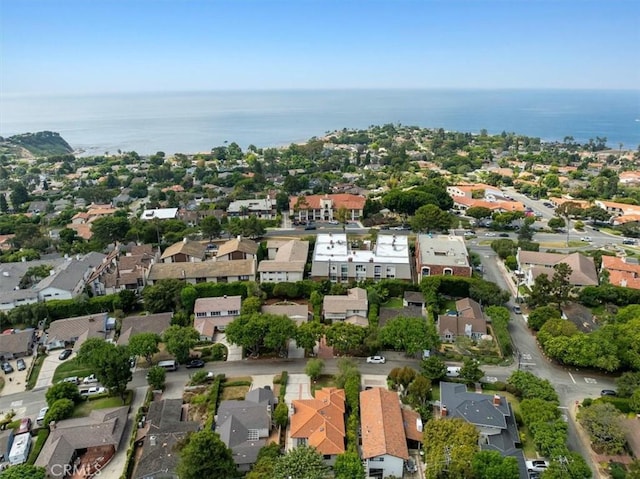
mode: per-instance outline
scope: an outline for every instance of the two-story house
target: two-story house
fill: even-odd
[[[427,235],[421,234],[417,236],[416,245],[416,270],[419,283],[424,277],[438,275],[448,275],[468,277],[472,277],[472,268],[467,249],[463,238],[458,236],[450,235]]]
[[[194,327],[200,334],[202,340],[212,340],[216,331],[224,331],[225,327],[235,319],[240,316],[242,296],[225,296],[220,297],[200,298],[196,299],[194,307]]]
[[[439,316],[437,325],[440,338],[444,342],[454,342],[457,337],[464,336],[477,341],[487,334],[487,322],[479,303],[469,298],[464,298],[456,301],[456,310]]]
[[[363,196],[348,194],[327,194],[323,195],[293,196],[289,198],[289,210],[294,219],[300,221],[326,221],[335,220],[337,211],[344,208],[347,212],[347,220],[352,221],[357,221],[362,217],[366,198]]]
[[[288,241],[271,240],[267,242],[268,259],[262,260],[258,266],[258,271],[261,282],[295,282],[304,280],[304,273],[309,247],[309,241],[292,240]]]
[[[363,326],[368,326],[368,304],[367,291],[362,288],[352,288],[347,291],[347,295],[325,295],[323,301],[323,316],[326,321],[344,321]]]
[[[533,286],[535,280],[540,274],[546,274],[550,279],[555,272],[554,266],[563,263],[568,265],[571,269],[571,273],[569,277],[569,283],[577,287],[598,285],[599,281],[593,258],[588,257],[578,252],[569,254],[527,251],[519,249],[516,256],[518,262],[518,266],[523,275],[524,281],[529,287]]]
[[[160,260],[164,263],[200,262],[204,260],[206,247],[201,243],[184,238],[183,240],[168,247],[163,253]]]

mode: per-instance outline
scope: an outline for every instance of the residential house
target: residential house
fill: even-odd
[[[38,291],[38,296],[41,301],[47,301],[56,299],[73,299],[83,293],[90,277],[106,258],[106,255],[95,252],[91,252],[83,256],[68,260],[52,270],[50,276],[41,280],[35,287]]]
[[[247,259],[245,260],[223,261],[207,261],[196,263],[156,263],[151,265],[148,271],[147,278],[147,284],[153,284],[164,279],[181,279],[188,283],[193,284],[204,282],[219,282],[254,281],[256,273],[255,259]]]
[[[610,201],[598,200],[593,201],[595,205],[605,210],[613,216],[638,215],[640,214],[640,206],[629,204]]]
[[[4,235],[0,235],[0,250],[3,251],[7,251],[11,249],[12,247],[12,241],[15,236],[15,234],[8,234]]]
[[[637,258],[627,257],[622,258],[602,255],[602,266],[601,271],[608,271],[608,282],[613,285],[635,289],[640,289],[640,265]]]
[[[141,333],[154,333],[162,336],[165,330],[169,328],[173,315],[172,311],[163,313],[158,313],[139,316],[130,316],[123,318],[117,343],[124,346],[128,345],[130,338],[135,335]]]
[[[29,356],[32,354],[36,343],[35,331],[31,328],[26,330],[19,331],[11,330],[11,334],[0,334],[0,360],[6,360],[20,357]]]
[[[130,197],[131,188],[123,188],[117,196],[112,199],[112,205],[115,207],[128,204],[132,202],[134,198]]]
[[[473,184],[463,184],[448,186],[446,189],[448,194],[453,198],[473,198],[484,199],[490,202],[500,201],[508,199],[507,195],[498,187],[479,183]]]
[[[150,209],[144,210],[140,217],[141,220],[149,221],[152,220],[157,220],[176,219],[178,215],[178,208],[158,208],[156,209]]]
[[[537,277],[542,274],[546,274],[550,279],[553,275],[555,271],[554,266],[563,263],[567,264],[571,269],[571,273],[569,277],[569,283],[574,286],[593,286],[599,283],[594,261],[593,258],[585,256],[580,253],[563,254],[561,253],[547,253],[528,251],[524,251],[519,249],[516,256],[518,263],[518,268],[523,273],[524,282],[527,286],[532,287]]]
[[[619,173],[619,183],[624,186],[636,185],[640,184],[640,172],[636,171],[627,171]]]
[[[95,337],[107,340],[112,339],[115,329],[115,318],[110,318],[107,313],[89,315],[56,320],[51,323],[46,333],[46,338],[45,345],[48,350],[56,349],[65,347],[70,344],[74,345],[74,350],[77,351],[86,339]]]
[[[224,331],[225,327],[235,319],[240,316],[242,296],[225,296],[220,297],[199,298],[195,300],[194,311],[194,327],[200,334],[201,339],[206,340],[212,340],[216,331]]]
[[[96,270],[88,281],[95,295],[113,294],[126,289],[140,293],[145,285],[145,272],[153,263],[158,261],[159,252],[154,250],[153,246],[149,244],[143,245],[119,245]]]
[[[58,268],[65,263],[66,259],[61,258],[50,260],[38,260],[27,262],[0,263],[0,311],[8,311],[18,306],[35,303],[39,301],[38,292],[37,288],[21,289],[21,281],[29,268],[38,266],[47,265],[53,269]]]
[[[312,314],[309,310],[309,306],[305,304],[282,304],[262,305],[261,310],[262,314],[281,315],[286,316],[294,321],[299,325],[310,320],[312,318]]]
[[[204,260],[206,248],[202,243],[184,238],[184,239],[166,248],[161,257],[161,261],[164,263],[200,262]]]
[[[176,470],[179,459],[177,449],[189,433],[198,431],[201,425],[196,421],[186,421],[188,405],[182,405],[182,399],[166,399],[150,402],[143,429],[139,429],[136,439],[137,444],[141,445],[141,451],[131,477],[135,479],[179,479]]]
[[[346,233],[338,234],[321,234],[317,235],[313,257],[311,277],[318,280],[329,279],[333,282],[349,282],[353,281],[391,279],[411,280],[410,251],[407,237],[388,234],[379,234],[375,244],[369,244],[369,249],[352,249],[352,245],[348,243]]]
[[[344,321],[366,327],[368,324],[368,302],[367,291],[362,288],[352,288],[347,291],[347,295],[325,295],[323,301],[323,316],[325,320],[332,321]]]
[[[231,450],[233,459],[240,472],[247,472],[256,461],[260,449],[266,444],[272,428],[272,412],[275,406],[275,398],[271,389],[257,388],[248,392],[244,400],[226,400],[221,402],[216,416],[215,429],[221,439]]]
[[[109,205],[91,204],[89,208],[86,212],[80,212],[74,215],[71,222],[66,227],[75,231],[78,236],[86,240],[90,240],[93,235],[91,226],[94,221],[108,216],[112,216],[117,210]]]
[[[226,242],[219,246],[215,261],[227,261],[250,260],[257,261],[258,244],[251,240],[239,236]]]
[[[423,293],[419,291],[405,291],[403,298],[403,307],[417,307],[423,309],[425,308],[425,301]]]
[[[336,220],[337,211],[344,208],[347,212],[347,220],[352,221],[358,221],[363,215],[363,211],[366,200],[365,196],[360,196],[349,194],[327,194],[323,195],[291,196],[289,200],[289,210],[295,220],[302,221],[310,221],[321,220],[325,221]]]
[[[528,478],[523,452],[520,448],[520,437],[512,407],[504,397],[497,394],[489,395],[467,391],[466,385],[462,384],[446,382],[440,382],[440,420],[444,420],[449,417],[458,417],[475,426],[480,434],[480,449],[485,450],[491,450],[499,452],[504,456],[514,457],[518,462],[520,470],[520,477],[524,479]]]
[[[345,452],[345,424],[346,398],[344,389],[339,389],[332,387],[325,387],[315,392],[315,398],[307,399],[293,400],[291,406],[292,411],[289,431],[291,440],[290,445],[294,448],[302,445],[314,447],[323,457],[327,464],[333,465],[337,456]]]
[[[260,219],[275,219],[277,214],[276,205],[276,201],[269,196],[264,199],[237,200],[230,203],[227,209],[227,216],[232,217],[247,218],[252,215]]]
[[[100,471],[114,456],[122,442],[122,437],[126,427],[129,405],[115,408],[98,409],[91,411],[90,416],[62,420],[50,424],[50,433],[42,449],[35,462],[36,466],[44,467],[47,471],[48,477],[59,477],[65,466],[76,465],[76,470],[83,471],[87,477],[91,477]]]
[[[450,311],[445,315],[440,315],[438,319],[438,330],[440,338],[444,342],[454,342],[457,337],[463,336],[477,341],[487,334],[487,322],[481,307],[479,303],[469,298],[464,298],[456,301],[456,311]]]
[[[363,460],[367,477],[379,477],[383,479],[390,476],[403,477],[403,471],[404,461],[409,460],[408,441],[415,442],[415,438],[421,436],[422,423],[418,421],[411,423],[405,424],[399,398],[397,393],[380,387],[375,387],[360,392],[361,446],[361,456]]]
[[[29,206],[26,212],[34,214],[46,213],[47,209],[48,209],[49,203],[48,201],[32,201],[29,205]]]
[[[473,207],[481,207],[489,209],[492,212],[500,213],[505,212],[525,212],[525,205],[517,201],[509,200],[497,200],[491,201],[484,199],[479,199],[463,196],[453,196],[454,208],[455,210],[464,211]]]
[[[421,234],[417,236],[416,247],[416,270],[419,283],[424,277],[438,275],[449,275],[467,277],[472,277],[472,267],[467,249],[463,238],[455,235],[427,235]]]
[[[283,242],[270,240],[267,243],[269,258],[261,261],[258,266],[258,272],[260,276],[260,282],[295,282],[303,280],[305,268],[309,247],[309,241],[292,240]]]

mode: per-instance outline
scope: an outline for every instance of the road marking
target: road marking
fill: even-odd
[[[521,362],[520,365],[523,366],[536,366],[536,363]]]
[[[522,355],[522,359],[526,360],[530,360],[532,359],[532,355],[531,354],[527,354],[525,353],[523,354]]]
[[[17,400],[19,401],[14,401],[10,403],[11,408],[14,408],[22,406],[23,402],[23,400]]]
[[[585,377],[584,380],[586,383],[591,384],[597,384],[597,380],[593,378],[591,378]]]
[[[568,373],[573,383],[576,384],[576,382],[574,378],[571,373]]]
[[[498,380],[498,378],[496,377],[486,377],[486,382],[491,383],[496,383]]]

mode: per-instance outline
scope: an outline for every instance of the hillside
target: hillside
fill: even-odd
[[[6,138],[0,137],[0,154],[11,154],[19,157],[30,156],[47,156],[67,154],[73,152],[73,148],[61,137],[59,133],[47,131],[33,133],[27,133],[16,135]]]

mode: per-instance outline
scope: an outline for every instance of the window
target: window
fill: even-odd
[[[387,266],[386,271],[386,277],[389,278],[395,278],[396,274],[396,270],[395,267],[391,266]]]
[[[450,268],[444,268],[443,273],[445,275],[453,275],[453,270]]]
[[[209,314],[212,316],[221,316],[221,312],[219,311],[213,311]]]
[[[428,267],[423,267],[421,270],[421,275],[424,276],[429,276],[430,274],[430,268]]]
[[[380,279],[381,277],[381,267],[380,265],[376,265],[374,268],[374,279]]]
[[[239,313],[239,311],[237,310],[229,310],[228,313],[228,315],[232,316],[234,315],[238,315]]]
[[[342,281],[346,281],[348,278],[348,265],[346,264],[342,264],[341,267],[341,279]]]
[[[331,264],[329,270],[329,277],[330,281],[334,282],[337,281],[337,268],[335,264]]]
[[[249,279],[249,275],[240,275],[239,277],[239,281],[248,281]]]
[[[358,264],[357,266],[356,264],[355,271],[356,279],[362,279],[366,278],[366,269],[365,265]]]
[[[197,285],[199,283],[204,283],[206,282],[206,278],[204,277],[199,277],[195,279]]]
[[[196,317],[205,317],[207,316],[206,312],[197,312],[196,315]]]

